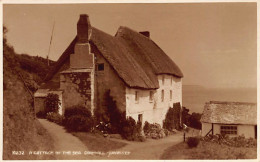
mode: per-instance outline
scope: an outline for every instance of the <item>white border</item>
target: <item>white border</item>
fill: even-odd
[[[67,4],[96,3],[214,3],[237,2],[257,2],[257,83],[259,83],[260,83],[260,71],[259,73],[260,65],[260,59],[259,52],[260,48],[259,45],[260,36],[259,31],[260,27],[259,22],[259,10],[260,8],[258,2],[260,0],[87,0],[89,1],[83,0],[4,0],[0,1],[1,21],[0,23],[2,28],[3,24],[3,4]],[[257,114],[258,118],[257,119],[258,127],[257,138],[258,136],[257,143],[257,159],[253,160],[224,160],[227,161],[260,161],[260,148],[259,144],[260,130],[259,126],[260,120],[260,104],[257,104]],[[1,64],[0,70],[1,72],[0,80],[1,84],[0,87],[1,95],[0,93],[1,98],[0,98],[2,109],[3,107],[3,39],[0,40],[1,46],[0,45],[1,54],[0,58]],[[1,138],[0,136],[1,152],[1,157],[0,161],[2,160],[3,141],[3,111],[1,111],[0,119],[1,127],[0,125],[1,133],[0,131]],[[257,84],[257,103],[259,103],[260,99],[260,89],[259,84]],[[224,161],[222,160],[202,160],[205,161]],[[187,161],[203,161],[201,160],[184,160]],[[3,38],[3,30],[1,30],[0,34]],[[143,161],[141,160],[126,160],[129,161]],[[167,161],[165,160],[155,160],[158,161]],[[173,160],[176,161],[185,161],[183,160]],[[68,161],[76,161],[74,160],[65,160]],[[119,161],[127,161],[125,160],[116,160]],[[25,160],[18,160],[21,161],[27,161]],[[43,160],[46,161],[52,161],[50,160]],[[63,161],[61,160],[54,160],[57,161]],[[95,161],[99,161],[97,160],[92,160]],[[105,160],[103,161],[107,161],[109,160]],[[14,161],[16,160],[11,160]]]

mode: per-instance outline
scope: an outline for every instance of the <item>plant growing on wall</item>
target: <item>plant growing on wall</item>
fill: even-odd
[[[102,107],[99,107],[95,109],[95,116],[97,121],[95,122],[100,123],[98,122],[110,123],[112,127],[111,128],[112,133],[117,133],[120,128],[121,124],[121,120],[125,119],[125,114],[122,113],[117,107],[116,102],[110,94],[110,93],[109,89],[104,95],[105,101],[106,106]]]
[[[58,95],[53,93],[49,93],[46,98],[44,102],[45,104],[45,109],[46,113],[51,112],[57,113],[59,108],[60,103],[61,105],[59,98],[59,96]]]
[[[173,131],[171,130],[175,129],[179,130],[180,128],[180,124],[181,106],[179,102],[173,104],[173,108],[169,108],[166,115],[165,120],[163,122],[163,128],[168,129],[166,130]]]

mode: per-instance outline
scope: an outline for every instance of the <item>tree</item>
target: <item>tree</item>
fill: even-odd
[[[46,113],[50,112],[54,112],[57,113],[59,108],[60,103],[61,105],[59,98],[59,96],[57,94],[49,93],[46,98],[44,102],[45,104],[45,111]]]

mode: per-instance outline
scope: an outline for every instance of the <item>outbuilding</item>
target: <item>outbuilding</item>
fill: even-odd
[[[230,136],[231,137],[239,136],[243,135],[247,138],[257,138],[257,107],[255,103],[235,102],[227,102],[211,101],[207,103],[206,102],[204,109],[201,120],[202,126],[202,136],[205,136],[209,134],[214,134],[212,135],[221,134],[225,134]]]

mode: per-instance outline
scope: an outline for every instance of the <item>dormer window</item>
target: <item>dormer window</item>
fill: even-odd
[[[172,90],[170,90],[170,100],[172,100]]]

